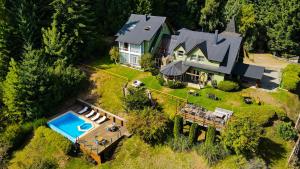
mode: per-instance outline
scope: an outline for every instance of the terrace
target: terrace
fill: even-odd
[[[187,121],[198,123],[199,125],[204,127],[213,126],[219,131],[223,128],[228,120],[229,120],[233,113],[232,111],[227,110],[219,108],[216,108],[214,112],[206,110],[205,108],[193,105],[194,104],[187,104],[181,109],[182,110],[178,113],[183,116],[183,118]]]

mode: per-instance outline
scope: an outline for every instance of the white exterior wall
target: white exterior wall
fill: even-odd
[[[120,61],[120,63],[127,64],[128,64],[135,67],[140,67],[140,60],[144,50],[143,49],[143,42],[141,45],[129,44],[127,49],[124,48],[124,43],[119,42]]]

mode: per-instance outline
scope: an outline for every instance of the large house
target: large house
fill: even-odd
[[[142,15],[132,14],[126,23],[117,34],[117,38],[116,41],[118,42],[120,55],[120,63],[129,65],[135,67],[140,67],[141,56],[146,53],[155,53],[155,52],[159,46],[163,36],[172,34],[170,30],[166,23],[166,17],[153,16],[147,15]]]
[[[229,23],[226,30],[220,34],[217,30],[213,33],[194,31],[185,28],[181,29],[172,35],[170,30],[167,25],[165,17],[138,15],[132,14],[122,29],[117,34],[118,38],[116,40],[119,44],[120,57],[121,63],[128,64],[139,67],[139,61],[142,54],[147,52],[151,53],[162,60],[162,64],[160,71],[164,76],[166,78],[179,80],[187,83],[192,86],[197,87],[211,83],[218,83],[226,78],[238,78],[249,79],[258,81],[262,79],[264,71],[263,67],[245,64],[240,61],[240,57],[242,42],[242,37],[235,30],[234,19]]]

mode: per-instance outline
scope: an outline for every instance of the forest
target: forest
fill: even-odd
[[[235,18],[238,32],[244,37],[244,50],[251,52],[270,52],[283,57],[295,56],[300,54],[300,3],[296,0],[267,0],[263,1],[245,0],[175,0],[171,1],[163,0],[69,0],[0,0],[0,19],[0,95],[1,99],[0,122],[2,128],[11,123],[22,123],[29,120],[45,116],[67,96],[75,94],[76,89],[82,88],[86,78],[84,74],[75,66],[92,57],[99,57],[106,50],[105,37],[113,36],[126,20],[131,13],[158,15],[167,17],[174,30],[184,27],[195,30],[200,30],[212,32],[216,29],[221,31],[225,29],[226,24],[231,18]]]

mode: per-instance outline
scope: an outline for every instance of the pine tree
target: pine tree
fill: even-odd
[[[151,14],[152,8],[152,6],[151,1],[147,0],[136,0],[135,5],[136,3],[136,8],[134,12],[134,13],[141,14]]]
[[[54,0],[52,4],[55,11],[51,28],[49,28],[45,31],[43,37],[46,46],[46,50],[49,54],[49,51],[57,51],[53,53],[55,54],[56,52],[60,53],[61,49],[65,47],[65,50],[68,55],[66,57],[72,60],[78,59],[82,55],[88,55],[93,50],[94,46],[93,42],[95,41],[96,37],[96,31],[94,26],[96,19],[96,15],[95,10],[93,7],[93,2],[88,0],[78,0],[72,1],[58,0]],[[62,40],[60,47],[59,45],[55,46],[51,45],[51,41],[55,41],[57,40]],[[52,33],[49,33],[51,29]],[[56,35],[58,37],[52,37]]]
[[[212,31],[216,29],[220,26],[223,26],[222,21],[223,19],[221,13],[223,6],[224,1],[222,0],[206,0],[204,8],[201,9],[201,14],[199,23],[201,27],[205,29],[207,31]]]

